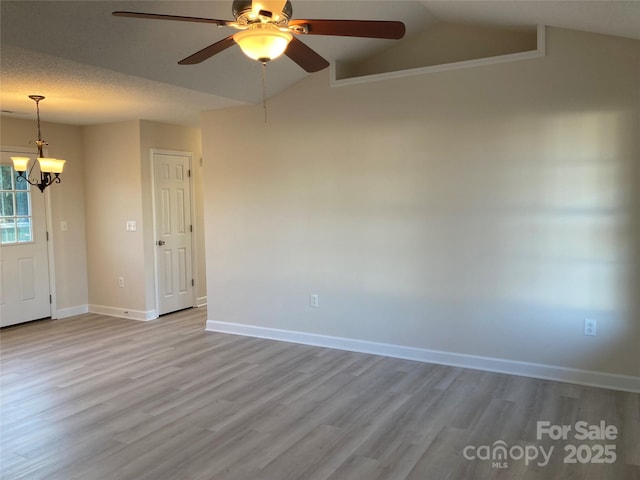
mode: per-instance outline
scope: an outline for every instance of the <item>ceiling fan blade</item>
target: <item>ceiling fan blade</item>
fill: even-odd
[[[121,11],[113,11],[112,16],[133,18],[150,19],[169,20],[190,22],[216,24],[220,26],[224,26],[233,23],[225,20],[196,17],[169,15],[148,13]]]
[[[318,35],[329,35],[389,39],[399,39],[403,37],[405,33],[405,27],[403,23],[398,21],[351,20],[302,20],[298,19],[289,21],[289,26],[297,27],[291,30],[295,33],[300,33]],[[298,31],[298,27],[304,29],[303,31]]]
[[[222,40],[210,45],[195,53],[177,62],[181,65],[191,65],[200,63],[228,48],[234,45],[235,43],[232,35]]]
[[[284,53],[307,72],[311,73],[319,71],[329,66],[329,62],[304,43],[295,37],[293,37]]]

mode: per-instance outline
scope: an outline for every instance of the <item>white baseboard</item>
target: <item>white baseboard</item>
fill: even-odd
[[[155,319],[158,317],[157,310],[153,310],[143,311],[97,305],[89,305],[89,312],[99,314],[116,317],[143,321],[147,321]]]
[[[207,296],[202,296],[204,297],[199,297],[196,299],[196,303],[197,307],[202,307],[207,306]]]
[[[371,354],[424,362],[536,378],[625,391],[640,393],[640,377],[621,375],[541,364],[424,349],[355,339],[329,336],[246,325],[207,320],[205,330],[210,331],[255,337]]]
[[[79,305],[56,310],[54,318],[59,319],[70,317],[87,313],[89,312],[89,306],[86,304],[82,305]]]

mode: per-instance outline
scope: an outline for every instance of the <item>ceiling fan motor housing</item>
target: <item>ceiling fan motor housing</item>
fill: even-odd
[[[234,0],[232,6],[232,13],[238,23],[243,24],[248,24],[261,21],[260,18],[256,18],[253,12],[253,0]],[[272,22],[279,26],[286,26],[292,15],[292,7],[291,2],[287,0],[281,12],[268,12],[275,17],[279,17],[278,21]]]

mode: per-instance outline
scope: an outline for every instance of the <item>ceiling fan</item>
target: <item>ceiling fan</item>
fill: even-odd
[[[210,45],[178,62],[181,66],[201,63],[237,43],[245,54],[255,60],[265,63],[284,54],[308,72],[317,72],[329,66],[329,62],[296,37],[300,35],[322,35],[390,39],[401,39],[405,32],[404,23],[397,21],[357,20],[311,20],[291,19],[292,8],[290,0],[233,0],[232,11],[236,21],[231,21],[197,17],[182,16],[122,11],[114,11],[113,16],[149,19],[169,20],[212,24],[234,28],[238,32]]]

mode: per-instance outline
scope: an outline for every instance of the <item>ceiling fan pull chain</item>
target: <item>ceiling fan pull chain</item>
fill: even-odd
[[[265,125],[267,122],[267,99],[266,76],[266,62],[262,62],[262,95],[264,114],[264,119]]]

